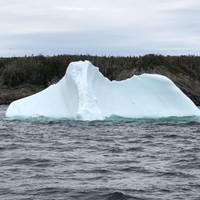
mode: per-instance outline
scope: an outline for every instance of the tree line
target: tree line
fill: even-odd
[[[83,60],[87,60],[91,61],[94,65],[99,67],[100,71],[107,77],[111,80],[127,78],[130,75],[126,72],[124,76],[120,77],[119,74],[123,72],[133,71],[137,74],[145,72],[153,72],[158,71],[161,69],[168,71],[176,76],[177,75],[184,74],[190,78],[196,80],[200,81],[200,56],[167,56],[150,54],[143,56],[120,57],[116,57],[81,55],[69,55],[47,56],[40,55],[36,56],[15,57],[9,58],[0,58],[0,84],[5,85],[9,87],[13,87],[17,86],[21,84],[28,84],[48,86],[50,84],[60,79],[65,73],[66,69],[70,62],[75,61]]]

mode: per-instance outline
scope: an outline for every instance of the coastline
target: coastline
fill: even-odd
[[[12,58],[0,58],[0,105],[7,104],[7,105],[13,101],[31,95],[40,91],[52,84],[57,82],[65,73],[67,67],[70,62],[80,60],[90,60],[93,64],[97,66],[104,75],[111,80],[124,80],[134,75],[139,75],[144,73],[159,74],[169,77],[197,106],[200,106],[200,57],[196,56],[166,56],[149,54],[151,55],[147,55],[138,57],[113,57],[81,55],[64,55],[47,57],[43,56],[36,56]]]

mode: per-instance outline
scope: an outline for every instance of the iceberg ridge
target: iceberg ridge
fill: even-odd
[[[7,117],[37,117],[39,116],[57,118],[64,118],[86,120],[102,120],[113,115],[131,118],[155,118],[175,116],[179,117],[190,116],[199,116],[200,112],[193,102],[169,79],[165,76],[154,74],[143,74],[138,76],[134,76],[126,80],[120,81],[110,81],[100,73],[98,68],[94,66],[88,61],[79,61],[70,63],[64,76],[59,82],[50,86],[44,90],[31,96],[17,100],[11,103],[8,108],[6,114]]]

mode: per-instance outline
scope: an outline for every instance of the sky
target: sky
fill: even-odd
[[[200,55],[200,0],[0,0],[0,56],[13,56],[36,55],[41,54],[46,55],[69,54],[80,54],[125,56],[142,55],[151,53],[169,55]]]

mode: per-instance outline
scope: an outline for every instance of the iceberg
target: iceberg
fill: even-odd
[[[31,96],[14,101],[9,106],[6,112],[6,117],[40,117],[63,118],[83,120],[101,120],[114,115],[129,118],[159,118],[175,116],[179,117],[190,116],[199,116],[200,112],[193,102],[168,78],[164,76],[156,74],[144,74],[136,76],[136,75],[128,79],[120,81],[111,81],[102,75],[98,68],[88,61],[79,61],[70,63],[63,78],[57,83],[50,86],[42,91]]]

